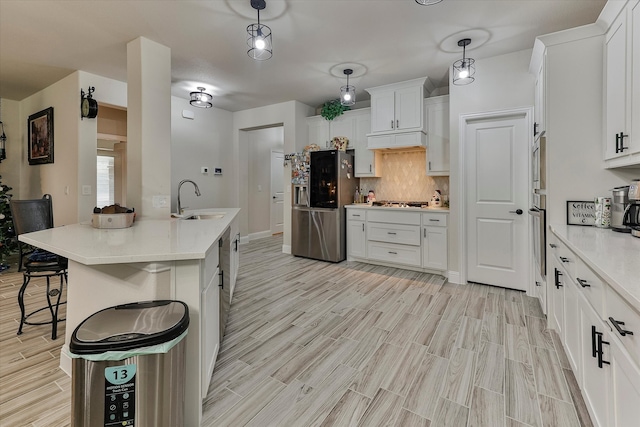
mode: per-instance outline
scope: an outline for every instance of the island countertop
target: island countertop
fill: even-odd
[[[170,261],[194,259],[204,259],[207,252],[229,226],[241,209],[234,208],[216,208],[189,211],[188,214],[208,213],[212,211],[225,213],[224,217],[217,219],[187,220],[181,219],[144,219],[136,220],[131,228],[119,229],[97,229],[88,224],[74,224],[20,235],[18,240],[31,245],[46,250],[82,264],[91,265]]]

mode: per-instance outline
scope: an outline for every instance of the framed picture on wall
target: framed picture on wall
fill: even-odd
[[[30,165],[36,165],[41,164],[54,163],[54,127],[53,106],[29,116],[28,121],[28,160]]]

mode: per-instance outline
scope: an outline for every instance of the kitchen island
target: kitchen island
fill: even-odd
[[[232,296],[238,264],[237,249],[239,238],[237,217],[240,209],[215,209],[215,215],[208,209],[188,211],[186,216],[199,214],[201,219],[138,220],[127,229],[95,229],[89,224],[76,224],[44,230],[19,236],[20,241],[69,258],[65,342],[61,351],[60,366],[67,374],[71,374],[71,359],[67,353],[73,331],[85,318],[106,307],[132,302],[163,299],[181,300],[189,306],[190,322],[186,341],[185,426],[200,426],[203,399],[206,395],[214,364],[219,348],[219,305],[218,268],[219,240],[229,229],[231,238],[231,260],[228,275]]]

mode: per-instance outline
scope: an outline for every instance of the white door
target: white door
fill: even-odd
[[[270,226],[272,234],[283,233],[284,211],[284,156],[283,152],[271,151],[271,195],[272,199],[270,216],[271,220]]]
[[[529,187],[528,182],[530,111],[520,110],[500,116],[485,116],[479,115],[464,117],[464,164],[466,203],[464,211],[466,231],[466,266],[467,280],[481,283],[522,290],[528,289],[528,265],[529,247],[527,214]]]

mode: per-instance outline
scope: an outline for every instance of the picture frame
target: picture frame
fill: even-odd
[[[43,110],[29,116],[27,125],[28,127],[28,133],[27,148],[29,165],[34,165],[54,163],[54,125],[53,106]]]
[[[595,201],[567,201],[566,211],[567,213],[567,225],[594,226],[595,224]]]

